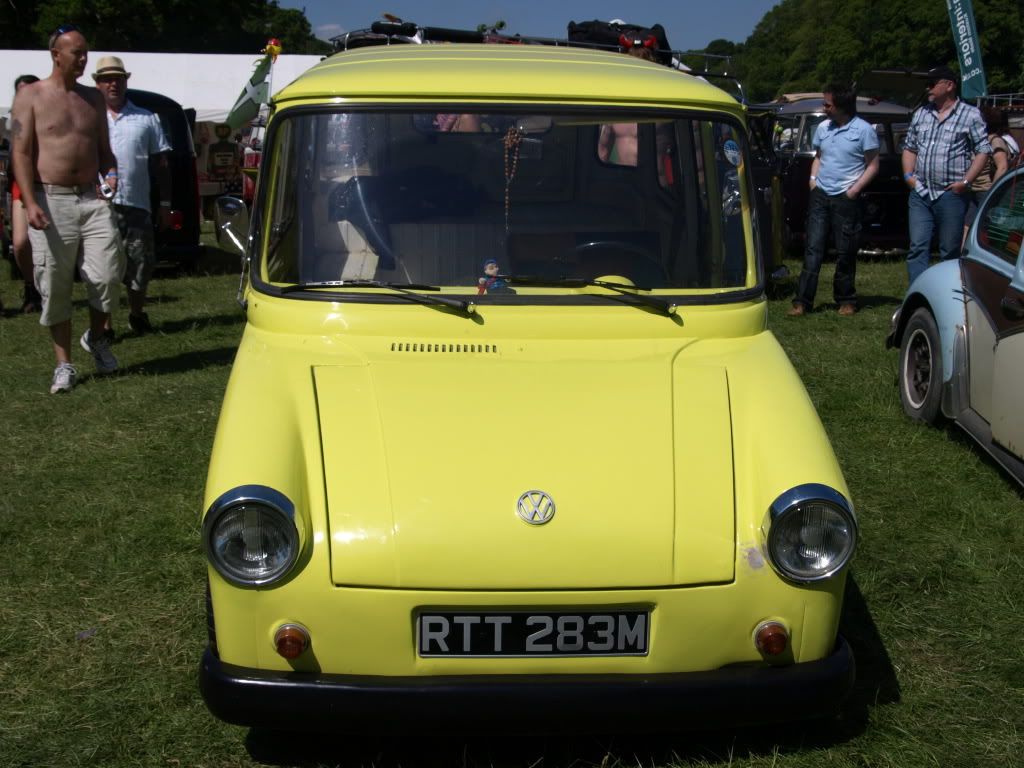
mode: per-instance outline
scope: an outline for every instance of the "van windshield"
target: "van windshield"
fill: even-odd
[[[256,282],[271,286],[358,281],[434,285],[446,292],[498,297],[558,292],[557,281],[605,279],[652,290],[710,292],[757,286],[756,229],[748,186],[746,137],[739,124],[724,118],[623,112],[561,113],[476,112],[459,108],[427,112],[361,111],[283,115],[272,125],[261,183],[261,204],[256,224],[262,256]],[[503,276],[531,276],[517,285]]]

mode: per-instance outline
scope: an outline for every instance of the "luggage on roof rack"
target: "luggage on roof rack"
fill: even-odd
[[[331,38],[337,52],[368,46],[401,44],[450,43],[540,45],[593,48],[627,53],[637,46],[651,51],[656,62],[692,75],[732,83],[737,91],[736,97],[742,103],[746,103],[742,85],[735,76],[708,71],[707,60],[727,60],[731,57],[711,54],[701,51],[677,51],[670,48],[664,28],[659,23],[648,27],[626,23],[617,20],[608,22],[597,20],[568,23],[568,37],[564,39],[506,34],[495,28],[468,30],[424,26],[401,20],[374,21],[369,29],[356,30]],[[683,64],[682,57],[697,57],[705,60],[704,68],[692,68]]]
[[[664,28],[659,23],[648,27],[616,21],[591,20],[578,23],[570,21],[567,28],[569,43],[580,43],[620,50],[627,52],[633,48],[648,48],[658,62],[670,66],[672,62],[672,54]]]

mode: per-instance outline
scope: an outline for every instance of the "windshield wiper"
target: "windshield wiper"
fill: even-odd
[[[677,304],[669,299],[635,293],[637,291],[648,291],[653,290],[645,287],[626,285],[609,281],[581,278],[550,278],[528,275],[502,275],[498,277],[510,283],[526,285],[577,288],[594,286],[613,290],[620,296],[629,298],[628,304],[651,307],[670,317],[677,315],[678,308]]]
[[[418,291],[441,291],[439,286],[411,283],[396,283],[364,279],[353,280],[319,281],[300,283],[282,286],[278,290],[282,294],[311,290],[334,288],[382,288],[395,291],[398,295],[411,301],[427,305],[451,307],[467,315],[474,314],[477,306],[474,302],[436,295],[418,293]]]

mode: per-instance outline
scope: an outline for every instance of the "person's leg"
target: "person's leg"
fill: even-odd
[[[836,265],[833,282],[833,296],[840,309],[847,305],[852,308],[856,308],[856,291],[855,287],[856,265],[856,257],[860,242],[861,230],[860,204],[858,200],[852,200],[844,194],[832,199],[832,224],[837,254]]]
[[[971,196],[969,192],[962,195],[951,192],[944,192],[935,203],[934,210],[938,232],[940,259],[945,260],[959,258],[962,251],[963,233],[967,208]]]
[[[144,311],[147,288],[155,266],[155,248],[152,221],[149,213],[143,209],[118,206],[119,229],[122,233],[127,260],[126,282],[128,285],[129,313],[129,322],[133,330],[139,333],[153,330]]]
[[[915,191],[911,191],[908,200],[908,212],[910,243],[909,249],[906,259],[909,281],[911,285],[917,277],[926,270],[929,264],[931,243],[934,225],[934,220],[931,201],[924,198]]]
[[[38,201],[52,223],[44,230],[28,229],[33,266],[32,275],[41,295],[42,307],[39,323],[48,327],[58,371],[71,365],[71,324],[73,279],[79,244],[76,198],[72,195],[47,195],[40,193]],[[74,373],[72,368],[70,383],[57,389],[57,370],[51,392],[69,390],[73,384]]]
[[[796,294],[793,300],[794,308],[801,307],[806,311],[812,308],[817,289],[819,273],[824,256],[829,223],[829,198],[820,189],[813,189],[810,195],[806,226],[806,242],[804,264],[802,269]]]
[[[71,320],[67,319],[53,325],[49,326],[55,359],[58,365],[71,363]]]
[[[82,260],[81,273],[89,296],[90,312],[90,329],[81,341],[83,347],[92,353],[99,373],[108,373],[117,369],[117,362],[110,350],[104,333],[110,322],[110,317],[117,305],[120,293],[120,284],[124,274],[124,257],[111,206],[106,201],[94,197],[80,199],[82,214]]]
[[[34,269],[32,255],[32,247],[29,239],[27,217],[23,204],[20,200],[14,200],[12,206],[12,244],[15,263],[22,276],[24,283],[24,298],[22,306],[22,312],[37,312],[41,310],[41,299],[34,283]]]
[[[12,202],[11,212],[12,242],[15,263],[24,281],[29,282],[33,280],[32,251],[28,236],[27,216],[23,205],[19,199]]]

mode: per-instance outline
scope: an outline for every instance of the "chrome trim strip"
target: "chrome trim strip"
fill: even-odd
[[[769,509],[772,521],[776,519],[791,507],[815,501],[825,501],[841,508],[849,513],[855,525],[856,519],[852,506],[844,496],[829,486],[816,483],[810,483],[796,486],[780,495],[772,504]]]
[[[950,411],[946,414],[952,418],[955,418],[970,406],[969,394],[970,378],[967,331],[965,325],[959,324],[955,327],[953,336],[952,375],[949,386],[949,403]]]

